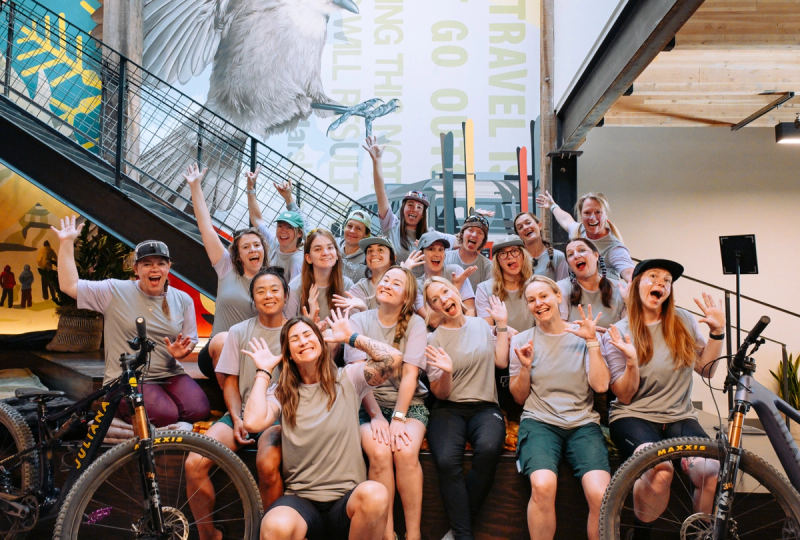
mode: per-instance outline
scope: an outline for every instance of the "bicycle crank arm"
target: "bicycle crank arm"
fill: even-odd
[[[5,499],[0,498],[0,510],[7,515],[21,519],[26,519],[30,514],[31,510],[28,506]]]

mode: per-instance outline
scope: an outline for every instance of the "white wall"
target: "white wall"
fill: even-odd
[[[620,229],[633,256],[640,259],[661,257],[677,260],[685,266],[687,275],[730,289],[735,289],[735,277],[722,275],[718,237],[722,235],[755,234],[760,275],[742,276],[741,293],[800,314],[800,291],[796,281],[800,264],[800,228],[795,217],[800,206],[800,148],[775,144],[773,128],[746,128],[734,133],[728,128],[641,128],[605,127],[592,130],[581,149],[585,153],[579,160],[579,195],[588,191],[601,191],[608,196],[612,207],[612,219]],[[788,344],[789,353],[800,354],[800,320],[744,301],[742,307],[743,328],[747,331],[763,313],[769,315],[773,321],[764,335]],[[780,359],[780,347],[765,346],[758,356],[757,380],[773,389],[777,388],[769,373]],[[697,309],[690,298],[705,289],[682,279],[675,286],[679,305]],[[695,380],[695,399],[704,401],[704,410],[714,410],[708,391]],[[715,378],[715,386],[720,386],[723,378],[721,368]]]

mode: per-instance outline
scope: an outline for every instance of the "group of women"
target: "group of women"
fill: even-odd
[[[339,239],[323,228],[307,232],[289,182],[274,185],[288,205],[270,231],[256,202],[258,170],[246,175],[252,228],[236,232],[227,250],[213,227],[200,186],[205,172],[192,165],[185,174],[203,241],[219,280],[212,337],[197,358],[202,370],[222,388],[228,412],[206,433],[235,451],[249,445],[257,447],[259,486],[266,513],[261,527],[264,539],[395,538],[392,505],[397,492],[404,511],[406,539],[420,540],[424,482],[418,454],[426,434],[437,470],[442,498],[454,539],[470,539],[490,491],[506,433],[495,380],[495,369],[509,369],[511,396],[524,407],[519,429],[518,466],[532,486],[527,516],[531,539],[548,539],[555,534],[555,496],[560,462],[564,457],[581,480],[589,507],[588,538],[598,538],[598,512],[610,475],[606,445],[593,404],[593,393],[615,392],[610,409],[610,436],[624,455],[670,436],[703,435],[691,402],[692,370],[710,378],[723,343],[724,313],[709,295],[696,300],[710,333],[706,342],[696,319],[675,305],[672,287],[684,269],[672,260],[650,260],[634,265],[617,229],[608,220],[608,203],[602,194],[588,193],[577,203],[577,222],[545,193],[536,199],[540,208],[548,208],[572,237],[563,254],[543,240],[538,217],[522,212],[512,222],[516,233],[493,244],[491,260],[481,253],[490,232],[486,212],[468,216],[456,237],[439,234],[427,227],[428,200],[422,192],[408,192],[397,214],[392,214],[381,173],[382,150],[371,137],[364,146],[372,159],[382,236],[372,236],[370,217],[358,210],[350,214]],[[84,307],[105,313],[106,380],[115,376],[115,359],[134,330],[134,317],[146,316],[150,336],[163,342],[151,361],[143,394],[155,426],[196,421],[208,415],[208,400],[179,364],[198,343],[193,307],[187,294],[168,287],[171,254],[161,241],[142,242],[135,251],[137,282],[78,280],[72,245],[79,231],[73,218],[55,229],[61,243],[58,270],[61,289]],[[659,495],[674,471],[668,463],[641,480],[648,485],[637,491],[636,512],[640,535],[658,515]],[[191,454],[185,465],[193,515],[211,515],[214,503],[207,462]],[[716,470],[683,463],[699,491],[716,478]],[[197,524],[201,538],[218,540],[223,533],[201,519]],[[462,467],[467,443],[472,447],[472,466],[465,478]],[[710,512],[710,498],[696,497],[698,511]]]

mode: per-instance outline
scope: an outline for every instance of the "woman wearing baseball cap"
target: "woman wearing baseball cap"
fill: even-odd
[[[348,216],[342,232],[342,237],[337,240],[343,263],[343,273],[355,283],[364,278],[367,267],[365,260],[365,253],[359,242],[371,236],[371,218],[367,211],[360,209],[354,209]]]
[[[491,278],[491,261],[480,252],[487,243],[489,230],[489,223],[486,217],[476,213],[467,217],[462,225],[461,230],[456,236],[459,248],[447,251],[445,255],[445,263],[458,265],[465,271],[472,267],[476,268],[468,277],[472,287],[475,291],[479,284]]]
[[[136,336],[135,318],[143,317],[147,324],[148,337],[159,344],[151,354],[149,366],[144,369],[143,395],[150,421],[158,428],[183,422],[191,424],[206,419],[210,412],[209,402],[204,392],[192,378],[184,372],[179,360],[189,355],[198,341],[194,305],[187,293],[169,287],[168,276],[172,264],[167,246],[162,242],[154,240],[145,241],[136,246],[134,269],[138,277],[137,281],[108,279],[100,281],[87,281],[79,278],[74,256],[74,243],[84,224],[76,226],[76,217],[62,219],[60,229],[52,227],[60,242],[58,264],[59,287],[66,294],[76,299],[78,308],[98,311],[104,315],[104,344],[105,366],[103,384],[111,382],[121,374],[119,355],[130,350],[126,340]],[[123,402],[120,413],[129,422],[131,412]],[[192,429],[189,424],[181,428]]]
[[[362,239],[359,243],[361,249],[365,252],[366,266],[365,276],[353,285],[349,290],[344,292],[345,296],[333,295],[334,307],[359,311],[373,310],[379,307],[376,295],[377,286],[388,269],[396,264],[394,247],[385,237],[369,237]]]
[[[705,293],[694,301],[704,315],[699,320],[687,311],[675,305],[673,283],[683,274],[683,266],[673,261],[662,259],[651,259],[640,262],[633,271],[627,302],[627,317],[610,327],[601,340],[601,350],[610,370],[612,390],[618,398],[610,404],[609,425],[612,439],[626,458],[641,448],[667,438],[696,436],[708,437],[697,420],[697,414],[692,402],[693,372],[710,379],[718,365],[714,361],[721,356],[724,337],[725,315],[720,305]],[[671,463],[667,463],[642,476],[641,504],[634,507],[637,531],[646,532],[666,507],[673,470]],[[711,513],[716,484],[718,462],[685,457],[681,466],[701,495],[694,498],[695,512]],[[698,322],[709,327],[709,342],[702,336]]]

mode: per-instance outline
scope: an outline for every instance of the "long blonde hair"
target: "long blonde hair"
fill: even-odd
[[[423,300],[425,305],[430,305],[427,291],[432,284],[438,283],[443,285],[455,293],[456,296],[461,307],[462,313],[466,313],[466,309],[464,305],[459,291],[452,282],[442,277],[435,276],[425,280],[423,287]],[[429,323],[430,313],[428,309],[425,320],[426,325]]]
[[[678,316],[676,310],[673,289],[661,307],[661,331],[672,356],[675,370],[682,368],[694,366],[699,356],[694,337],[683,322]],[[643,273],[633,278],[629,290],[627,301],[627,311],[631,336],[636,349],[639,365],[643,366],[649,363],[653,356],[653,342],[651,334],[644,320],[644,307],[639,292],[639,288]]]
[[[336,398],[337,369],[330,356],[330,351],[321,333],[315,323],[306,317],[293,317],[283,327],[280,335],[281,353],[281,371],[276,391],[276,395],[282,407],[282,414],[293,429],[296,425],[296,417],[299,400],[299,390],[302,382],[296,362],[292,359],[289,346],[288,334],[292,327],[299,323],[305,323],[311,328],[319,341],[323,352],[317,360],[317,372],[319,379],[319,387],[328,397],[327,410],[331,410]]]
[[[609,220],[610,212],[610,205],[606,197],[601,192],[589,192],[579,198],[575,206],[575,212],[577,221],[582,223],[582,207],[585,202],[590,199],[598,203],[601,207],[606,216],[606,223],[608,228],[614,236],[622,242],[623,240],[621,233],[613,223]]]
[[[323,236],[332,242],[337,252],[337,260],[332,269],[330,278],[326,292],[327,306],[333,306],[333,295],[344,296],[344,281],[342,269],[342,258],[335,239],[331,233],[324,229],[317,229],[309,233],[305,241],[304,250],[304,260],[301,272],[301,308],[304,307],[308,308],[308,303],[309,293],[311,285],[315,283],[313,265],[306,260],[305,256],[309,255],[314,240],[319,236]]]
[[[405,338],[409,322],[415,313],[415,303],[417,295],[417,282],[416,278],[411,271],[404,267],[395,265],[387,269],[386,273],[392,270],[400,270],[406,275],[406,283],[404,291],[405,298],[396,324],[392,346],[404,353],[405,346],[401,347],[400,343]],[[395,369],[394,376],[399,379],[402,375],[402,362],[400,362]]]
[[[509,296],[509,291],[506,290],[504,279],[504,274],[498,255],[493,253],[492,266],[492,277],[493,283],[492,290],[492,294],[498,297],[501,301],[505,301]],[[532,258],[528,251],[523,246],[519,246],[522,251],[522,255],[521,270],[517,277],[517,292],[519,299],[524,297],[524,287],[526,283],[533,275]]]

